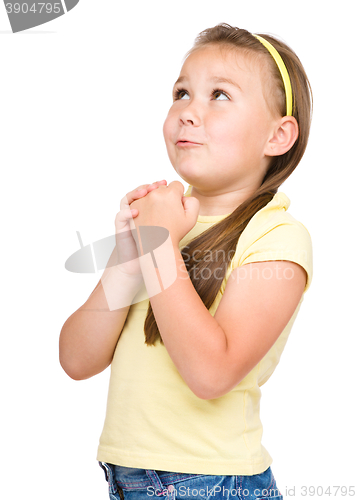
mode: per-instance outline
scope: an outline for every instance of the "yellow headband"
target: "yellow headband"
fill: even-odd
[[[284,85],[285,89],[286,101],[286,116],[292,116],[292,91],[290,78],[286,67],[279,53],[272,44],[262,37],[258,35],[254,35],[267,49],[270,53],[274,59],[279,69]]]

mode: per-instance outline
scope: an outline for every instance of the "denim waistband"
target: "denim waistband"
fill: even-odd
[[[134,468],[115,465],[108,463],[99,462],[105,473],[109,486],[110,498],[116,500],[125,498],[125,491],[136,490],[138,494],[137,498],[151,498],[155,492],[155,497],[162,497],[168,500],[175,500],[177,491],[183,488],[186,494],[190,488],[193,496],[195,496],[194,491],[207,491],[206,497],[219,499],[224,498],[224,491],[231,491],[231,496],[239,499],[252,500],[267,498],[277,500],[283,500],[281,493],[277,487],[274,476],[270,467],[262,473],[250,476],[230,476],[182,473],[168,471]],[[177,485],[174,483],[182,483]]]
[[[152,486],[157,490],[165,489],[170,485],[176,482],[199,477],[205,474],[199,474],[179,473],[166,471],[145,469],[124,467],[125,466],[115,466],[113,471],[117,484],[122,487],[127,489],[142,488],[146,488]]]

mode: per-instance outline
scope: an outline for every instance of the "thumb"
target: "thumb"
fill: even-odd
[[[184,207],[186,217],[192,224],[193,226],[197,221],[197,220],[199,213],[200,203],[198,199],[194,197],[189,197],[183,196],[182,199],[183,209]]]

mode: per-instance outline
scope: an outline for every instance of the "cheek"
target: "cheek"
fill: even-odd
[[[169,129],[168,117],[167,117],[163,125],[163,133],[165,141],[166,142],[167,142]]]
[[[166,142],[171,139],[172,140],[174,135],[175,129],[175,119],[172,113],[169,113],[167,116],[163,126],[163,130],[164,136]]]
[[[174,132],[175,132],[173,124],[172,116],[168,115],[168,116],[165,121],[163,127],[163,133],[167,151],[170,161],[173,162],[175,154],[173,141],[174,139]]]
[[[242,134],[244,130],[237,122],[237,120],[233,120],[228,118],[222,119],[216,119],[211,121],[209,129],[209,134],[211,143],[215,144],[215,149],[224,152],[228,153],[228,151],[236,150],[239,146],[241,142]]]

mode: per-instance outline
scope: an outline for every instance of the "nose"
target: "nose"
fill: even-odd
[[[194,101],[190,101],[181,111],[179,115],[179,119],[181,124],[187,125],[198,126],[201,124],[202,119],[200,111],[198,105]]]

